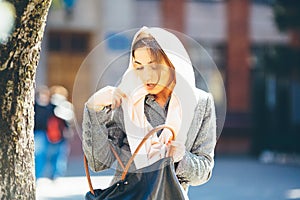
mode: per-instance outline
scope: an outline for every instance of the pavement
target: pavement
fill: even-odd
[[[300,199],[300,165],[292,162],[285,163],[275,162],[263,162],[259,159],[247,156],[221,156],[216,155],[215,164],[212,177],[209,182],[200,186],[192,186],[189,190],[189,196],[191,200],[289,200]],[[53,181],[46,178],[37,179],[37,200],[83,200],[85,194],[89,189],[84,172],[83,163],[81,157],[74,157],[69,160],[68,170],[66,176],[57,179]],[[112,177],[112,171],[108,170],[100,173],[91,173],[91,178],[95,188],[106,188]]]

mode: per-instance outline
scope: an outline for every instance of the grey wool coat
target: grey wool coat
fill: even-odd
[[[175,163],[176,175],[183,188],[187,190],[189,185],[195,186],[207,182],[211,176],[214,163],[214,151],[216,143],[216,120],[215,109],[212,95],[202,90],[198,90],[199,99],[195,109],[193,119],[187,135],[187,139],[185,144],[186,150],[183,159],[177,163]],[[83,127],[82,144],[84,153],[87,158],[90,168],[94,171],[100,171],[111,167],[116,160],[110,148],[110,143],[115,148],[125,166],[131,154],[126,136],[123,116],[123,112],[121,107],[111,112],[109,105],[100,111],[95,111],[85,106],[83,121]],[[153,127],[164,123],[166,113],[163,108],[159,107],[153,99],[150,97],[145,100],[145,115]],[[121,167],[117,164],[115,176],[111,184],[119,180],[122,172]],[[132,165],[130,170],[134,170],[136,166]]]

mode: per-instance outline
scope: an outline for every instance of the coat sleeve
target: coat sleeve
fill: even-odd
[[[100,111],[96,111],[90,108],[85,105],[83,116],[82,132],[82,145],[83,151],[88,161],[90,168],[94,171],[100,171],[109,168],[115,160],[115,158],[110,148],[110,143],[113,144],[115,149],[120,149],[116,147],[118,147],[121,140],[122,142],[123,133],[114,122],[112,118],[112,111],[106,107]],[[110,132],[115,133],[110,137]]]
[[[184,184],[197,186],[196,185],[203,184],[209,180],[211,176],[212,171],[214,164],[214,151],[216,143],[216,122],[215,109],[213,99],[213,97],[209,94],[204,104],[198,102],[195,119],[203,122],[197,127],[198,132],[194,142],[190,151],[186,151],[186,152],[183,158],[178,164],[176,170],[176,174],[180,182]],[[203,115],[202,119],[198,117]],[[202,109],[204,105],[205,109]]]

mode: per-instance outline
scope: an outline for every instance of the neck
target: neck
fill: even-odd
[[[167,101],[173,90],[175,86],[175,82],[172,82],[169,87],[164,88],[161,92],[156,95],[155,96],[155,101],[162,107],[164,107]]]

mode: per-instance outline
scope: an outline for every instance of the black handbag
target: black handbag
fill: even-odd
[[[184,200],[184,196],[180,187],[180,184],[175,174],[173,159],[170,157],[166,157],[159,160],[151,165],[137,170],[133,172],[128,173],[129,168],[142,145],[143,145],[148,138],[159,130],[166,128],[170,129],[173,134],[173,140],[175,139],[175,135],[173,129],[165,125],[160,125],[149,132],[143,139],[130,159],[125,167],[124,166],[121,161],[115,150],[111,147],[112,150],[118,161],[124,168],[122,175],[121,180],[112,185],[104,190],[100,189],[93,189],[91,181],[87,161],[85,156],[84,159],[84,163],[85,169],[90,191],[86,193],[85,198],[87,200]]]

